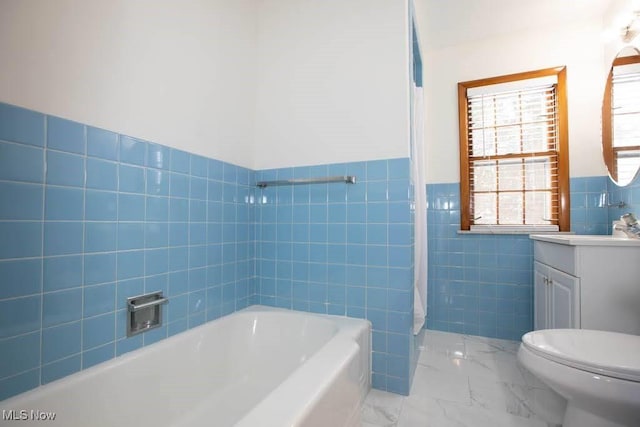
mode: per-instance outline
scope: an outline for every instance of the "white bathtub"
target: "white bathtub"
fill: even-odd
[[[191,330],[1,402],[1,425],[92,426],[96,427],[129,426],[239,426],[243,427],[274,426],[360,426],[360,410],[363,399],[370,388],[370,323],[364,320],[311,314],[259,306],[253,306]],[[55,422],[30,421],[32,411],[55,413]],[[17,417],[26,416],[26,421],[7,421],[8,410]]]

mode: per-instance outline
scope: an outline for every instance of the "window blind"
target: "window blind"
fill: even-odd
[[[526,86],[521,88],[494,92],[467,93],[467,127],[470,194],[471,225],[558,225],[559,214],[558,187],[558,132],[556,84],[536,82],[536,86]]]

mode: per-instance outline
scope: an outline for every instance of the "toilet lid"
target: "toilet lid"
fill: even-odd
[[[551,329],[531,332],[524,335],[522,339],[523,345],[528,349],[541,356],[559,363],[596,374],[622,379],[640,382],[640,336],[603,331],[576,329]]]

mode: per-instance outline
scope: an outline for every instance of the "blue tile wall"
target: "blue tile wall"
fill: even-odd
[[[357,183],[351,186],[340,183],[297,186],[267,187],[256,194],[256,286],[260,303],[292,309],[370,319],[373,326],[373,387],[408,395],[410,383],[410,361],[412,348],[413,278],[413,214],[411,210],[411,191],[408,158],[257,171],[257,181],[344,175],[356,175]]]
[[[0,400],[96,364],[249,305],[254,302],[254,171],[63,119],[0,103],[0,361]],[[129,296],[158,290],[164,291],[170,298],[163,327],[132,338],[125,338],[125,300]]]
[[[623,202],[626,204],[622,208],[614,207],[609,207],[608,212],[609,216],[607,226],[608,226],[607,233],[611,233],[611,225],[612,221],[617,220],[624,214],[628,212],[633,212],[636,216],[640,216],[640,178],[638,175],[635,180],[625,187],[619,187],[609,179],[606,179],[607,185],[608,202],[611,204],[615,204],[619,202]]]
[[[527,235],[479,235],[459,234],[460,208],[459,183],[427,185],[428,207],[428,294],[427,327],[432,329],[520,341],[521,335],[533,329],[532,243]],[[639,180],[624,188],[617,187],[605,176],[570,178],[571,215],[571,230],[578,234],[606,234],[611,232],[611,221],[628,211],[639,212],[640,204]],[[623,201],[629,205],[621,209],[607,207],[607,199],[611,202]]]
[[[427,328],[467,334],[508,339],[520,339],[521,335],[532,329],[532,246],[528,235],[462,235],[458,233],[460,226],[460,203],[459,184],[431,184],[427,186],[428,210],[427,222],[428,228],[428,279]]]
[[[606,234],[610,232],[611,224],[607,207],[608,199],[607,195],[609,178],[605,176],[595,176],[591,177],[578,177],[570,179],[571,225],[571,230],[579,234]]]

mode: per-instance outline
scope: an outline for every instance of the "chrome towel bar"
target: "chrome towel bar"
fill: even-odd
[[[256,183],[257,187],[264,188],[268,186],[296,185],[309,184],[339,183],[354,184],[356,183],[356,176],[334,176],[330,177],[310,178],[299,178],[286,180],[264,181],[260,181]]]

